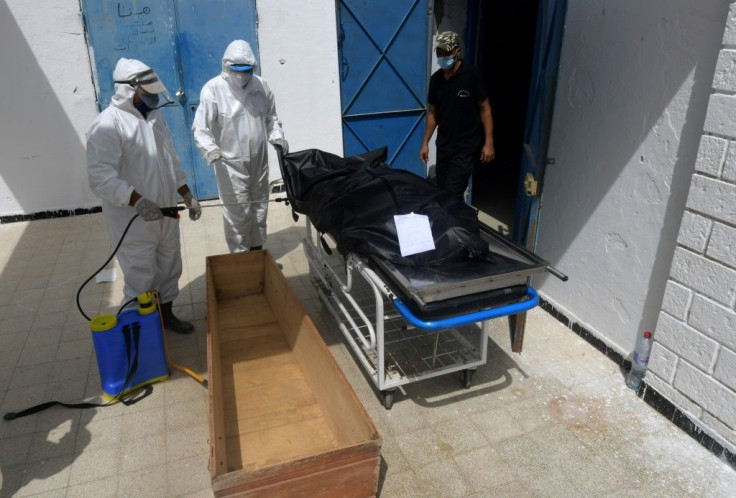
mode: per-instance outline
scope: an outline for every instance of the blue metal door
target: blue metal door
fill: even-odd
[[[221,59],[227,45],[234,39],[245,39],[251,44],[257,57],[256,20],[255,0],[139,0],[100,1],[83,0],[84,21],[95,66],[99,109],[107,107],[114,92],[112,72],[118,59],[122,57],[139,59],[154,69],[176,101],[174,105],[164,107],[162,111],[170,128],[176,149],[188,178],[189,185],[199,199],[210,199],[218,196],[213,171],[202,159],[193,142],[191,126],[199,99],[199,93],[205,82],[221,72]]]
[[[418,155],[423,136],[430,53],[430,30],[432,15],[429,0],[339,0],[338,5],[338,19],[340,58],[341,100],[344,152],[346,156],[357,154],[386,145],[389,153],[388,161],[390,165],[411,171],[421,176],[426,176],[425,168]]]
[[[547,152],[554,101],[567,0],[542,0],[539,5],[534,57],[530,83],[530,96],[527,109],[527,117],[524,138],[524,151],[515,212],[514,229],[514,240],[533,250],[536,244],[537,220],[539,213],[543,172],[548,160]]]

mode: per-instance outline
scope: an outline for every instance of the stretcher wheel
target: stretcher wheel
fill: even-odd
[[[473,376],[476,370],[477,369],[465,369],[467,370],[463,370],[463,386],[467,389],[471,387],[472,381]]]
[[[386,409],[389,410],[391,409],[394,401],[395,389],[390,389],[392,390],[382,391],[382,394],[381,392],[383,404]]]

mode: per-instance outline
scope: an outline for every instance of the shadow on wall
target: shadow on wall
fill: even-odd
[[[26,36],[35,36],[30,28],[23,32],[5,1],[0,6],[0,31],[4,40],[0,47],[0,58],[5,69],[0,74],[0,107],[2,114],[0,121],[0,148],[3,152],[3,160],[0,164],[0,215],[25,214],[56,209],[74,209],[85,203],[87,208],[99,205],[86,186],[85,148],[58,96],[70,93],[68,105],[90,106],[89,87],[83,92],[74,85],[73,72],[88,73],[88,68],[67,67],[63,63],[64,53],[47,59],[56,61],[56,66],[42,68],[27,41]],[[80,36],[84,40],[84,33],[58,33],[58,37]],[[69,48],[69,43],[63,43],[61,48]],[[55,47],[42,47],[51,52]],[[55,81],[49,81],[55,76],[59,78]]]
[[[676,7],[664,0],[633,6],[569,6],[559,78],[550,154],[557,161],[546,169],[538,251],[551,262],[569,262],[564,269],[572,278],[564,284],[542,277],[547,293],[560,296],[603,295],[597,303],[590,303],[582,318],[595,328],[606,329],[606,323],[621,322],[628,314],[625,303],[612,303],[619,294],[644,297],[639,325],[623,323],[639,331],[652,328],[657,319],[692,176],[729,2],[711,0],[707,6],[683,1]],[[578,259],[576,251],[568,253],[574,243],[585,245],[590,256]],[[610,337],[622,347],[627,338]],[[603,205],[607,218],[597,213]],[[618,268],[632,268],[623,273]],[[632,313],[631,321],[640,318]]]

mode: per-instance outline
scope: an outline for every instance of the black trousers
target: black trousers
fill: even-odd
[[[480,157],[480,150],[458,151],[437,148],[437,162],[436,166],[437,182],[438,187],[454,195],[462,197],[468,185],[469,180]]]

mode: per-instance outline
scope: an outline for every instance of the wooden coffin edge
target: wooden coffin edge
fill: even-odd
[[[285,496],[279,489],[288,490],[288,496],[371,496],[375,494],[379,475],[381,442],[380,438],[346,447],[274,465],[254,471],[241,470],[222,474],[212,479],[212,487],[216,497],[239,496]],[[349,490],[340,485],[340,475],[352,471],[352,478]],[[355,480],[355,475],[362,476],[366,489],[360,489]]]
[[[213,259],[244,257],[238,254],[207,256],[206,261],[207,326],[207,362],[209,378],[208,401],[210,444],[210,471],[213,490],[217,496],[228,496],[235,494],[258,496],[259,491],[275,493],[277,488],[288,483],[292,493],[298,481],[321,473],[326,483],[334,480],[330,475],[351,467],[361,467],[358,471],[372,476],[373,488],[366,496],[374,495],[378,479],[382,440],[372,420],[308,314],[290,286],[268,250],[254,252],[261,253],[264,260],[261,291],[265,293],[265,282],[267,278],[278,278],[293,299],[291,303],[307,322],[315,341],[349,395],[352,401],[358,409],[371,435],[369,439],[340,448],[252,471],[242,470],[227,472],[218,472],[218,467],[226,467],[225,446],[218,434],[224,434],[224,413],[216,413],[215,406],[222,406],[222,391],[212,388],[221,385],[219,368],[214,368],[215,357],[220,358],[219,341],[213,341],[212,331],[217,329],[216,301],[216,292],[212,268]]]

